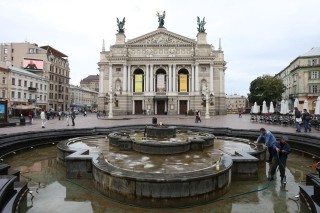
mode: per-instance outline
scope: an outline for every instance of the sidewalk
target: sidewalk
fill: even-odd
[[[87,117],[81,115],[77,115],[75,122],[75,126],[71,126],[71,119],[69,122],[70,126],[67,126],[66,119],[62,120],[58,120],[58,117],[52,120],[47,121],[45,128],[41,128],[41,120],[38,118],[34,119],[34,123],[30,125],[28,122],[28,119],[26,119],[26,125],[20,127],[18,123],[16,127],[10,127],[0,128],[0,134],[9,134],[18,132],[39,131],[54,129],[77,128],[105,127],[122,125],[147,124],[152,124],[152,117],[157,117],[157,123],[161,122],[165,125],[169,124],[186,125],[202,126],[213,127],[228,127],[236,129],[254,129],[258,130],[263,127],[271,131],[279,131],[291,133],[295,133],[295,128],[291,126],[284,126],[254,122],[250,122],[250,115],[244,115],[240,119],[237,114],[213,116],[209,119],[204,119],[204,117],[201,117],[202,121],[201,123],[195,123],[195,116],[173,115],[175,116],[161,115],[136,115],[116,116],[112,119],[108,119],[107,116],[98,120],[95,113],[89,113]],[[320,131],[312,129],[312,132],[304,133],[299,134],[304,134],[316,136],[320,136]]]

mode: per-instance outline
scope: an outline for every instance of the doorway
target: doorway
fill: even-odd
[[[135,114],[142,114],[142,100],[136,100],[134,101],[135,105]]]
[[[164,115],[165,113],[165,101],[162,101],[158,100],[157,103],[157,114],[160,115]]]
[[[187,113],[187,109],[188,101],[186,100],[180,100],[179,103],[179,107],[180,105],[179,110],[179,114],[185,114],[186,111]]]

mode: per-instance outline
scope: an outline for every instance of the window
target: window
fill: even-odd
[[[6,91],[4,90],[2,90],[2,98],[6,98]]]
[[[121,68],[116,68],[116,71],[119,72],[121,71]]]
[[[40,90],[44,89],[43,88],[43,85],[41,83],[40,85]]]
[[[29,94],[29,99],[32,99],[32,94]]]
[[[3,77],[2,79],[2,83],[5,84],[6,82],[6,77]]]
[[[28,94],[24,93],[24,99],[26,99],[27,95]]]
[[[33,82],[30,82],[30,87],[33,87]]]
[[[15,85],[15,78],[12,78],[12,85]]]
[[[4,48],[4,54],[7,54],[8,52],[8,48]]]
[[[18,86],[21,86],[22,80],[20,78],[18,81]]]
[[[317,65],[317,59],[312,59],[311,65],[313,66]]]
[[[21,92],[18,92],[18,99],[21,99]]]
[[[317,79],[318,77],[318,71],[312,71],[311,74],[311,79]]]
[[[13,90],[11,93],[11,98],[15,98],[14,95],[15,97],[15,92]]]
[[[38,90],[38,83],[36,83],[36,87]]]
[[[4,56],[4,61],[7,61],[8,59],[8,57],[6,56]]]
[[[42,100],[42,96],[41,94],[39,98],[40,100],[41,102]]]
[[[24,81],[24,87],[27,87],[27,81]]]
[[[44,100],[45,102],[47,98],[45,94],[44,96]]]
[[[320,90],[320,86],[319,88],[318,85],[313,84],[315,85],[310,85],[309,88],[309,92],[312,93],[317,93],[318,91],[318,87]]]
[[[35,53],[35,49],[33,48],[29,48],[29,53],[31,54]]]
[[[44,85],[44,89],[46,92],[47,88],[47,85]]]

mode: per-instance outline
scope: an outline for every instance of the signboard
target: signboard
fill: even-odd
[[[6,123],[7,121],[7,101],[0,101],[0,123]]]
[[[44,63],[43,60],[38,59],[24,58],[23,61],[23,67],[24,69],[33,70],[43,70]]]
[[[165,74],[158,74],[157,77],[157,92],[165,92]]]
[[[180,91],[178,92],[189,92],[187,91],[188,87],[187,89],[188,85],[188,81],[187,83],[188,79],[188,75],[186,74],[180,74],[179,77],[180,84],[179,88],[180,86]]]
[[[135,77],[135,92],[143,92],[143,75],[141,74],[136,74]]]

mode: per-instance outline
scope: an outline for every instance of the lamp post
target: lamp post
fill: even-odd
[[[206,108],[205,119],[210,119],[209,108],[209,101],[210,103],[213,99],[213,95],[212,92],[209,96],[209,92],[207,87],[205,94],[202,93],[202,100],[206,102]]]
[[[110,88],[110,94],[106,93],[106,97],[109,102],[109,113],[108,118],[113,118],[113,104],[117,99],[116,100],[117,94],[115,93],[113,93],[112,85]]]

